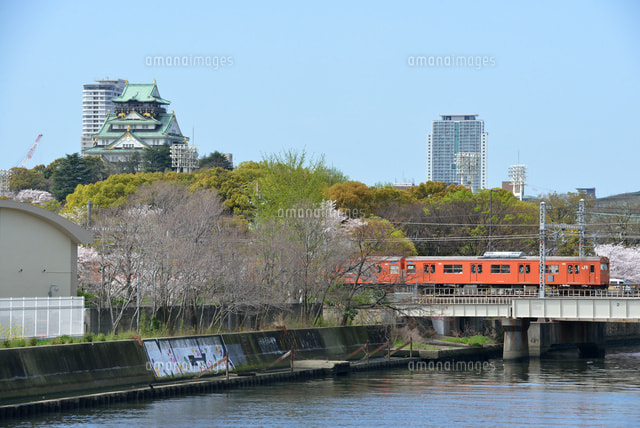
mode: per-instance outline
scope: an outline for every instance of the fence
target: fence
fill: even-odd
[[[28,337],[49,338],[65,335],[74,336],[84,336],[84,297],[66,297],[44,298],[37,297],[29,298],[0,298],[0,339]]]

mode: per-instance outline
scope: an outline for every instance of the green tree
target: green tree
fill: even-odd
[[[92,183],[101,180],[99,161],[101,161],[97,158],[81,158],[78,153],[74,153],[56,162],[56,166],[52,176],[52,185],[50,190],[52,194],[58,201],[62,201],[70,194],[74,192],[75,188],[79,185]]]
[[[199,166],[201,169],[216,168],[222,168],[228,170],[232,170],[233,166],[230,160],[223,154],[218,151],[214,151],[214,152],[204,157],[199,160]]]
[[[11,177],[9,181],[9,189],[14,192],[17,192],[21,190],[31,189],[48,191],[50,187],[50,181],[46,179],[43,173],[33,169],[31,170],[19,167],[11,168]]]
[[[143,170],[146,172],[163,172],[171,169],[171,164],[170,147],[166,142],[165,145],[150,147],[144,151],[143,160]]]
[[[317,159],[310,159],[307,163],[307,155],[305,151],[299,153],[292,150],[289,150],[280,155],[271,155],[263,160],[264,175],[258,180],[253,198],[253,202],[256,207],[258,216],[266,218],[281,217],[284,212],[302,204],[306,206],[321,203],[324,199],[325,191],[334,184],[344,179],[343,175],[334,169],[327,168],[323,155]]]
[[[326,195],[329,200],[335,201],[338,209],[347,211],[352,218],[357,217],[364,217],[372,214],[372,210],[373,192],[366,184],[355,181],[344,181],[346,182],[337,183],[329,188]]]
[[[212,168],[195,174],[196,179],[191,186],[192,189],[205,188],[210,188],[215,189],[223,202],[223,206],[227,212],[247,218],[252,218],[254,213],[255,207],[252,203],[252,199],[255,195],[257,182],[264,174],[265,170],[261,164],[254,162],[243,162],[233,170],[228,170],[221,168]]]

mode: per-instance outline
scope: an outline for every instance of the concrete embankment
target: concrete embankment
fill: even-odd
[[[102,342],[0,349],[0,403],[4,404],[14,402],[35,400],[72,394],[82,391],[87,393],[149,383],[154,381],[154,374],[147,369],[147,360],[143,348],[134,340],[114,342]]]
[[[137,400],[177,395],[187,393],[211,392],[233,387],[344,374],[352,370],[399,367],[407,364],[407,359],[378,359],[355,363],[365,358],[365,349],[372,351],[387,341],[387,330],[383,325],[332,328],[285,330],[190,337],[89,343],[4,349],[0,349],[0,417],[10,417],[106,404],[130,400]],[[293,350],[294,366],[291,370],[291,356],[286,353]],[[225,376],[227,363],[231,371],[230,377]]]

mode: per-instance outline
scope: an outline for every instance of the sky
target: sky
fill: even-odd
[[[0,5],[0,93],[2,97],[0,170],[20,166],[39,134],[44,134],[27,166],[31,168],[80,151],[83,85],[97,78],[123,78],[132,83],[152,83],[155,78],[161,96],[170,101],[183,133],[197,146],[201,156],[217,151],[233,153],[234,163],[256,161],[287,150],[304,151],[313,159],[321,158],[353,180],[367,184],[426,181],[426,138],[439,114],[478,114],[488,133],[488,187],[500,187],[508,178],[509,165],[527,165],[526,195],[575,192],[576,188],[595,187],[597,197],[639,191],[640,125],[640,1],[550,1],[530,2],[458,1],[374,2],[194,1],[110,2],[1,0]],[[193,57],[204,56],[206,65],[194,64]],[[465,56],[467,64],[454,61]]]

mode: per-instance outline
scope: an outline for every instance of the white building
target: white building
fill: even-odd
[[[77,266],[77,245],[88,244],[94,240],[91,233],[60,216],[44,209],[27,203],[5,200],[0,200],[0,298],[13,297],[43,297],[76,296],[78,283]]]
[[[125,86],[125,80],[119,79],[105,79],[94,79],[98,83],[84,84],[83,89],[82,114],[82,123],[81,154],[86,148],[90,148],[93,144],[93,135],[98,133],[104,122],[108,111],[114,111],[114,105],[112,99],[121,95]]]
[[[477,119],[478,114],[468,114],[464,115],[441,115],[441,120],[432,121],[432,133],[427,136],[426,180],[444,182],[448,184],[460,184],[470,187],[472,191],[487,188],[487,134],[484,130],[484,122]]]

